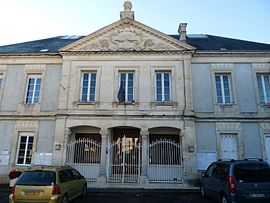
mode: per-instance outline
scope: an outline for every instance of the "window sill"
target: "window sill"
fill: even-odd
[[[176,102],[151,102],[151,106],[177,106],[178,103]]]
[[[215,104],[221,107],[231,107],[235,105],[234,103],[219,103]]]
[[[99,103],[97,102],[84,102],[78,101],[80,102],[74,102],[75,105],[95,105]]]
[[[112,105],[115,106],[138,106],[139,104],[139,102],[113,102]]]
[[[72,102],[74,103],[72,104],[78,108],[80,106],[99,106],[100,103],[98,102],[83,102],[80,101],[76,102]]]
[[[40,105],[40,103],[22,103],[26,106],[36,106]]]

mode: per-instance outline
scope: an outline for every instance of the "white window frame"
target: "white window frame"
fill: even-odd
[[[228,104],[232,104],[233,103],[232,90],[232,85],[231,74],[229,73],[215,73],[214,76],[215,80],[216,100],[218,104],[226,104],[224,105]],[[226,76],[228,77],[229,87],[230,102],[228,102],[226,103],[225,94],[224,86],[223,77]],[[217,90],[216,81],[216,76],[219,76],[220,77],[221,85],[222,102],[223,103],[219,103],[218,100]]]
[[[169,71],[156,71],[155,74],[155,98],[156,102],[171,102],[172,100],[172,85],[171,72]],[[164,78],[164,74],[169,74],[169,101],[165,101],[165,91]],[[161,86],[162,91],[161,96],[162,94],[162,100],[160,101],[158,101],[157,94],[157,74],[161,74],[161,82],[162,88]]]
[[[80,102],[95,102],[96,100],[96,93],[97,79],[97,72],[92,71],[94,72],[81,72],[81,79],[80,94]],[[88,81],[88,83],[87,88],[88,88],[87,93],[87,101],[83,101],[82,99],[83,93],[82,95],[83,91],[83,78],[84,74],[89,74]],[[90,97],[91,81],[91,77],[93,73],[95,73],[96,74],[95,89],[94,100],[92,101],[90,101]]]
[[[42,79],[41,75],[28,75],[27,80],[27,82],[25,94],[25,104],[38,104],[40,103],[40,97],[41,87]],[[30,102],[27,102],[27,96],[28,92],[29,80],[31,79],[35,79],[33,92],[31,96],[32,96],[32,98]],[[37,81],[39,78],[41,82],[40,81],[40,86],[38,98],[38,102],[36,103],[34,101],[35,97],[33,96],[35,96]]]
[[[270,82],[270,74],[259,74],[259,73],[256,75],[261,77],[261,83],[263,92],[264,102],[263,104],[269,104],[270,102],[270,101],[267,100],[267,94],[265,85],[265,81],[264,76],[267,76],[269,79]],[[260,93],[259,86],[258,86],[259,96],[259,102],[262,103],[260,99]],[[257,85],[258,85],[258,81],[257,80]]]
[[[26,163],[27,150],[29,143],[29,138],[32,137],[33,137],[32,149],[31,150],[33,153],[34,143],[34,133],[28,132],[21,132],[19,135],[19,137],[17,149],[16,164],[17,165],[30,165],[32,163],[33,159],[33,155],[31,152],[31,163],[27,164]],[[19,157],[19,153],[21,141],[21,137],[27,137],[26,140],[26,144],[24,150],[24,159],[22,164],[19,164],[18,161]]]
[[[134,102],[135,100],[135,73],[131,71],[119,71],[119,77],[118,81],[119,81],[118,85],[118,89],[120,88],[121,82],[121,75],[124,74],[125,74],[125,88],[124,86],[125,90],[124,88],[125,92],[125,102]],[[133,75],[133,85],[132,98],[133,96],[132,101],[128,101],[128,75],[131,74]]]

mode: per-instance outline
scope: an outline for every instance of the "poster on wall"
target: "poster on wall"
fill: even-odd
[[[198,152],[197,155],[197,166],[198,170],[206,170],[209,165],[213,162],[216,161],[217,157],[217,156],[216,152]]]
[[[34,164],[39,165],[51,165],[52,163],[52,153],[36,153],[35,156],[34,160]]]

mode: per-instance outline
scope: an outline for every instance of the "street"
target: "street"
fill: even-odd
[[[207,199],[202,199],[198,192],[191,193],[183,192],[179,192],[175,190],[172,191],[168,190],[140,190],[136,191],[128,190],[118,190],[120,191],[115,190],[111,191],[97,190],[93,191],[89,190],[87,196],[75,199],[72,203],[89,203],[87,202],[96,203],[135,203],[182,203],[214,203],[214,201]],[[6,190],[0,192],[0,203],[8,203],[8,195],[10,191]]]

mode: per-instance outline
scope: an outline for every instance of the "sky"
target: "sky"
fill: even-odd
[[[207,34],[251,41],[266,43],[270,44],[270,0],[131,0],[135,14],[135,20],[167,34],[177,34],[179,23],[188,23],[187,30],[187,34]],[[17,43],[65,35],[87,35],[120,19],[119,11],[123,10],[123,4],[124,0],[0,0],[0,45],[12,44]]]

